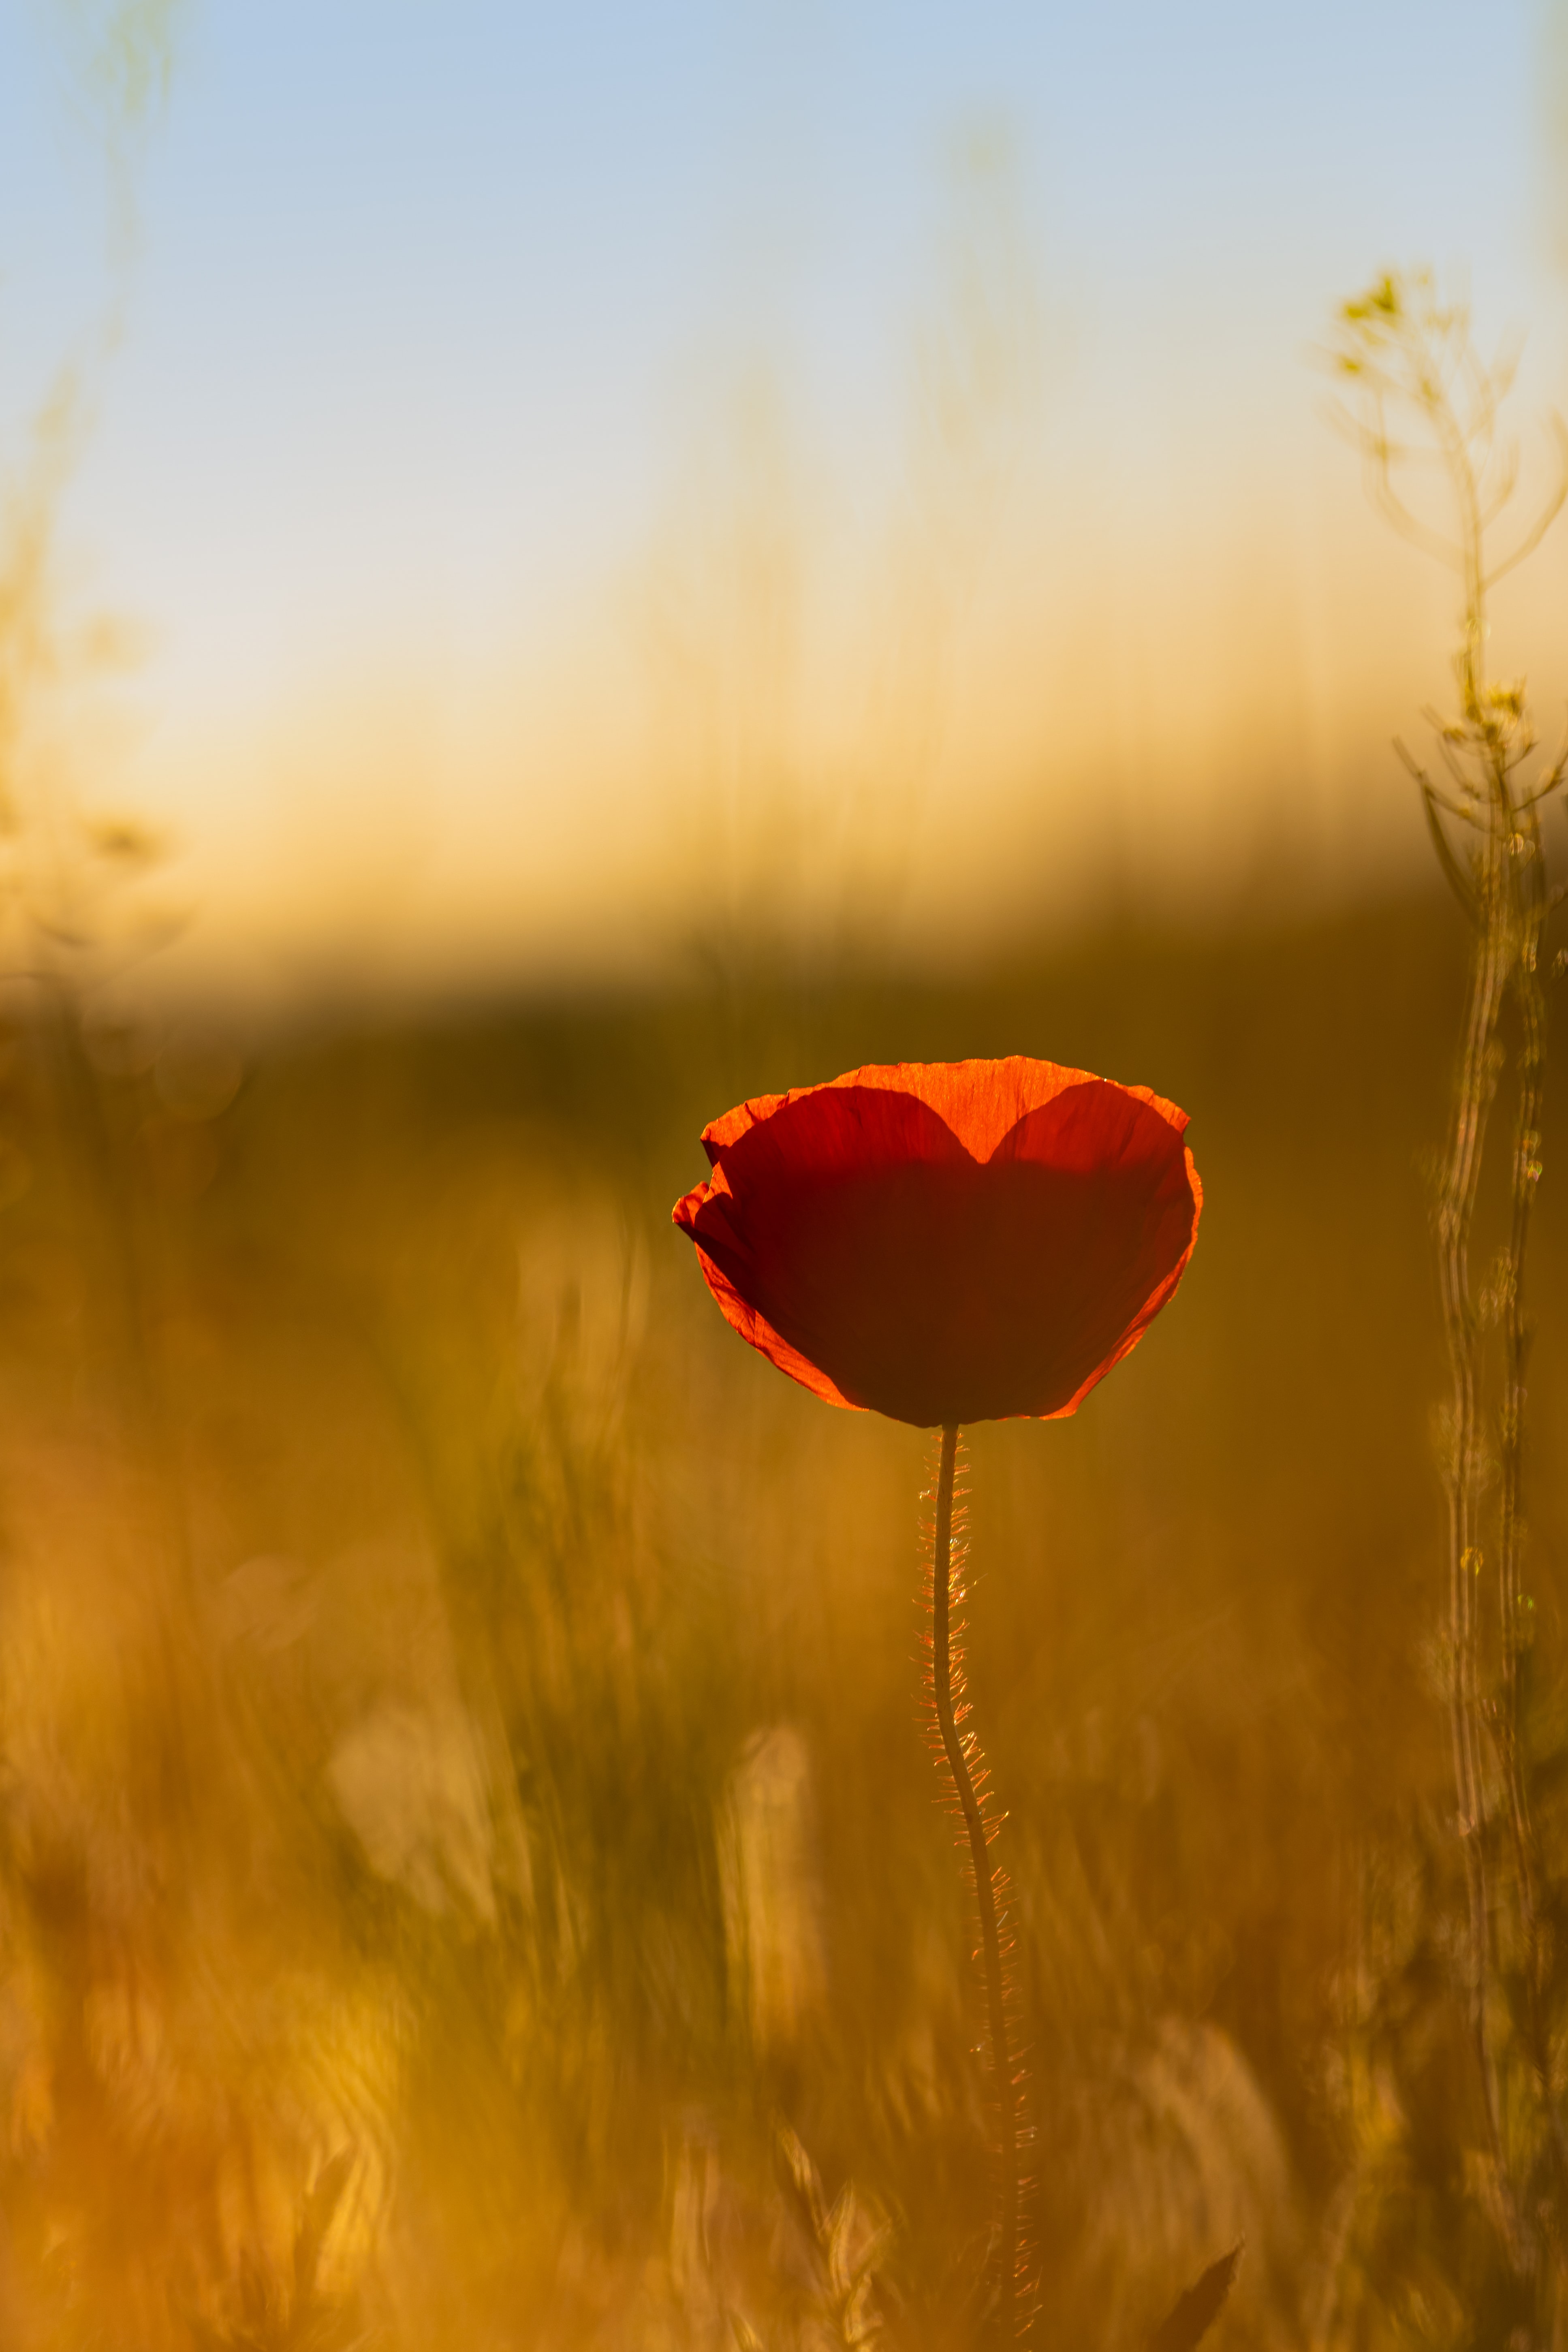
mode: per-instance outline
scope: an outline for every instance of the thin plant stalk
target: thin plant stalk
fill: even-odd
[[[1457,715],[1432,720],[1445,773],[1436,779],[1398,746],[1419,786],[1433,847],[1471,929],[1470,970],[1452,1114],[1434,1218],[1442,1312],[1452,1383],[1444,1471],[1447,1499],[1448,1696],[1458,1826],[1468,1893],[1466,2003],[1514,2268],[1528,2273],[1542,2252],[1537,2231],[1524,2221],[1540,2200],[1520,2190],[1504,2159],[1500,2053],[1491,2012],[1493,1907],[1488,1883],[1489,1795],[1481,1749],[1489,1733],[1523,1954],[1522,2042],[1543,2115],[1557,2213],[1550,2237],[1568,2245],[1568,2147],[1552,2074],[1552,1944],[1543,1927],[1541,1856],[1531,1815],[1522,1724],[1521,1656],[1527,1646],[1521,1584],[1523,1433],[1530,1333],[1525,1313],[1525,1259],[1542,1156],[1545,996],[1540,962],[1544,928],[1557,898],[1547,890],[1539,811],[1568,775],[1567,753],[1526,785],[1520,772],[1536,747],[1521,681],[1494,683],[1486,676],[1489,591],[1536,547],[1568,498],[1568,433],[1558,421],[1559,481],[1505,558],[1489,557],[1487,535],[1510,504],[1518,477],[1517,449],[1499,434],[1499,410],[1512,383],[1512,362],[1481,362],[1463,304],[1439,305],[1427,277],[1387,277],[1342,311],[1336,369],[1355,384],[1359,413],[1348,420],[1377,502],[1401,533],[1447,563],[1462,582]],[[1500,1015],[1511,992],[1518,1013],[1518,1097],[1506,1241],[1478,1297],[1469,1254],[1489,1116],[1506,1059]],[[1482,1492],[1494,1467],[1499,1487],[1496,1527],[1497,1662],[1489,1677],[1482,1670]],[[1433,462],[1448,495],[1452,534],[1431,527],[1405,499],[1394,476]],[[1486,1331],[1501,1328],[1501,1391],[1493,1447],[1482,1421]],[[1414,440],[1401,438],[1397,418],[1417,425]]]
[[[988,1775],[973,1728],[960,1728],[969,1715],[961,1651],[955,1648],[952,1618],[953,1502],[959,1430],[952,1423],[942,1430],[931,1575],[931,1687],[941,1746],[966,1834],[980,1924],[989,2063],[996,2130],[995,2268],[1003,2323],[1016,2312],[1020,2300],[1020,2194],[1018,2101],[1007,2012],[1002,1916],[997,1899],[1006,1882],[989,1864],[989,1843],[1000,1826],[1000,1816],[986,1811]]]
[[[1502,1275],[1505,1370],[1500,1435],[1500,1672],[1504,1701],[1500,1710],[1500,1746],[1521,1894],[1526,1944],[1527,1980],[1533,2012],[1540,2012],[1542,1947],[1535,1838],[1526,1804],[1519,1738],[1521,1713],[1520,1665],[1526,1646],[1521,1573],[1523,1537],[1521,1504],[1523,1430],[1531,1332],[1524,1310],[1524,1269],[1531,1212],[1540,1176],[1546,1004],[1539,970],[1540,935],[1546,909],[1538,824],[1532,810],[1527,818],[1529,847],[1523,929],[1514,982],[1520,1021],[1520,1091],[1512,1169],[1510,1232]]]
[[[1489,1916],[1479,1741],[1477,1579],[1482,1563],[1475,1526],[1480,1435],[1480,1327],[1471,1294],[1469,1247],[1487,1125],[1497,1080],[1496,1031],[1505,984],[1499,927],[1489,923],[1476,937],[1454,1115],[1435,1221],[1441,1304],[1452,1381],[1451,1430],[1446,1474],[1448,1508],[1447,1569],[1449,1655],[1448,1693],[1458,1828],[1465,1864],[1468,1912],[1467,2004],[1494,2148],[1500,2133],[1499,2095],[1488,2023]]]
[[[1519,1099],[1511,1171],[1509,1237],[1500,1274],[1505,1359],[1500,1438],[1500,1497],[1499,1528],[1500,1703],[1495,1711],[1495,1734],[1517,1875],[1523,1946],[1525,2005],[1531,2062],[1548,2123],[1560,2230],[1568,2219],[1568,2142],[1552,2078],[1552,2035],[1548,2012],[1550,1947],[1542,1918],[1540,1853],[1530,1803],[1522,1753],[1521,1660],[1530,1643],[1521,1577],[1525,1527],[1521,1507],[1526,1382],[1531,1332],[1525,1310],[1524,1270],[1532,1207],[1541,1175],[1546,1013],[1546,997],[1540,967],[1542,936],[1552,902],[1546,886],[1537,807],[1523,811],[1511,846],[1517,880],[1519,937],[1512,978],[1519,1019]]]

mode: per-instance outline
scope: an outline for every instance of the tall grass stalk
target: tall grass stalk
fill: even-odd
[[[1539,2280],[1551,2237],[1559,2263],[1568,2219],[1568,2166],[1552,2052],[1553,1955],[1545,1926],[1540,1847],[1532,1815],[1522,1664],[1531,1642],[1530,1602],[1522,1589],[1526,1379],[1531,1342],[1524,1277],[1533,1202],[1542,1172],[1546,1003],[1542,934],[1561,894],[1548,888],[1541,816],[1563,782],[1568,752],[1541,769],[1522,680],[1493,680],[1487,670],[1489,592],[1538,546],[1568,495],[1568,436],[1557,424],[1559,480],[1503,556],[1494,556],[1490,537],[1515,498],[1519,450],[1499,425],[1514,362],[1484,362],[1475,348],[1467,306],[1439,301],[1428,275],[1387,276],[1340,310],[1333,365],[1353,394],[1348,418],[1375,502],[1399,532],[1456,572],[1461,591],[1454,713],[1430,716],[1440,766],[1436,773],[1396,746],[1418,787],[1432,845],[1469,929],[1468,971],[1449,1126],[1442,1150],[1432,1223],[1451,1387],[1440,1448],[1447,1498],[1447,1676],[1457,1828],[1466,1885],[1463,2000],[1484,2110],[1497,2209],[1515,2271]],[[1510,1064],[1509,1004],[1517,1097],[1505,1236],[1488,1276],[1478,1286],[1472,1257],[1485,1158],[1500,1084]],[[1510,1904],[1518,1938],[1517,2003],[1499,1979],[1499,1908]],[[1515,2115],[1515,2046],[1533,2081],[1534,2129],[1521,2134]],[[1436,524],[1405,488],[1418,468],[1436,476],[1445,513]],[[1546,2228],[1531,2158],[1520,2151],[1529,2142],[1546,2150],[1556,2219]],[[1495,1620],[1489,1633],[1483,1612],[1489,1528]]]

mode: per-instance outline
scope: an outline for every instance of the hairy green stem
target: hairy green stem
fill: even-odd
[[[997,2173],[996,2257],[1000,2308],[1005,2326],[1017,2303],[1020,2197],[1016,2107],[1005,1999],[1000,1925],[988,1853],[987,1830],[971,1769],[973,1735],[960,1736],[954,1706],[951,1617],[951,1567],[954,1477],[959,1432],[955,1423],[942,1429],[932,1570],[932,1685],[938,1727],[968,1836],[980,1922],[991,2072],[997,2122]]]

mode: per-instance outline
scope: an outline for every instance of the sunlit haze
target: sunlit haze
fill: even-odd
[[[1331,893],[1426,853],[1389,740],[1446,693],[1454,589],[1373,516],[1311,360],[1338,303],[1387,266],[1426,263],[1473,298],[1481,343],[1527,336],[1517,404],[1529,485],[1546,478],[1537,421],[1565,402],[1561,27],[1531,5],[1103,5],[605,6],[208,5],[174,15],[168,97],[129,134],[107,123],[77,14],[17,4],[0,14],[0,457],[20,479],[36,416],[73,366],[88,407],[55,543],[50,609],[65,637],[110,613],[132,654],[112,678],[67,664],[29,740],[90,808],[149,820],[170,845],[152,886],[184,924],[168,968],[271,995],[354,974],[376,982],[634,969],[714,927],[879,939],[904,954],[1066,925],[1114,893],[1173,909],[1278,882]],[[1548,732],[1563,694],[1568,530],[1497,604],[1500,663],[1525,669]]]
[[[0,2352],[1568,2352],[1568,0],[0,0]]]

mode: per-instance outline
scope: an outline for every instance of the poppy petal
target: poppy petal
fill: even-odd
[[[1014,1057],[1003,1062],[870,1066],[824,1086],[744,1103],[704,1132],[715,1175],[677,1204],[674,1220],[692,1235],[709,1286],[732,1327],[791,1376],[827,1400],[924,1425],[1016,1415],[1063,1416],[1134,1344],[1179,1282],[1194,1240],[1202,1192],[1182,1139],[1186,1116],[1162,1098],[1051,1064]]]

